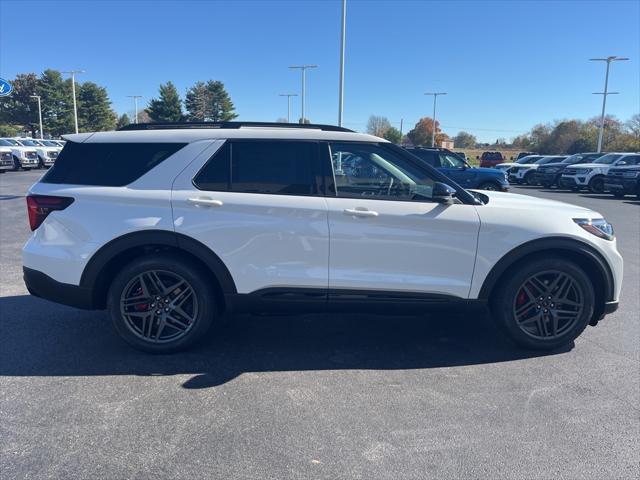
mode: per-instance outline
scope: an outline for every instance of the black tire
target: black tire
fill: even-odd
[[[525,173],[524,182],[525,183],[530,186],[535,186],[537,183],[535,175],[535,172],[530,172],[526,174]]]
[[[604,193],[605,189],[604,188],[604,178],[601,176],[596,176],[589,181],[588,188],[591,193]]]
[[[501,190],[501,186],[497,183],[493,182],[483,182],[478,188],[482,190],[495,191],[499,191]]]
[[[593,315],[595,304],[595,295],[593,286],[587,274],[574,262],[558,257],[537,257],[519,265],[512,273],[498,284],[497,289],[491,300],[491,311],[498,325],[514,343],[526,349],[543,350],[552,350],[569,344],[583,332]],[[539,296],[532,278],[549,278],[550,285],[553,286],[553,271],[570,279],[574,282],[567,287],[567,291],[576,295],[572,299],[555,300],[557,293],[551,293],[553,300],[548,300],[548,296]],[[570,322],[563,316],[567,310],[556,313],[561,307],[569,309],[574,314]],[[568,307],[566,303],[570,301],[581,305]],[[527,311],[527,305],[531,304],[532,295],[536,297]],[[556,335],[551,335],[549,331],[553,332],[555,327]],[[524,294],[524,303],[519,306]],[[523,322],[518,323],[517,317]],[[545,303],[555,301],[559,303]]]
[[[216,293],[210,279],[202,269],[187,259],[163,254],[154,254],[134,260],[123,268],[115,277],[110,287],[107,298],[107,307],[114,326],[119,335],[132,346],[140,350],[153,353],[170,353],[185,349],[204,338],[206,333],[219,316],[219,309],[216,303]],[[148,281],[150,272],[156,273],[160,278],[160,283],[170,290],[166,294],[158,295],[150,291],[144,292],[138,276],[145,274],[147,290],[155,289],[154,280]],[[120,302],[127,297],[140,299],[124,307]],[[173,302],[187,299],[185,303],[180,303],[174,311]],[[167,308],[161,308],[150,302],[157,302]],[[178,283],[171,283],[175,276]],[[131,314],[125,315],[123,310]],[[156,340],[152,338],[155,332]]]

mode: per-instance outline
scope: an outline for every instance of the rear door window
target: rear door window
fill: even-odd
[[[202,190],[285,195],[309,195],[318,194],[314,169],[318,156],[318,147],[316,142],[276,141],[253,140],[241,141],[232,140],[225,143],[198,174],[194,179],[194,185]]]
[[[185,146],[187,143],[77,143],[69,141],[65,144],[54,165],[42,178],[42,183],[106,186],[122,186],[130,184]]]

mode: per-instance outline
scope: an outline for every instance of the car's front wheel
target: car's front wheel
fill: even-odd
[[[498,184],[494,182],[483,182],[479,187],[479,189],[483,190],[492,191],[498,191],[501,189],[499,184]]]
[[[602,177],[598,176],[590,180],[588,186],[589,191],[593,193],[603,193],[604,191],[604,180]]]
[[[108,293],[108,311],[116,330],[123,339],[135,348],[154,353],[169,353],[186,348],[203,337],[218,315],[215,293],[210,280],[198,266],[185,259],[158,254],[135,260],[123,268],[114,279]]]
[[[587,274],[575,263],[559,257],[535,258],[523,264],[500,284],[491,302],[492,311],[499,325],[515,343],[525,348],[543,350],[554,349],[570,343],[578,337],[587,326],[593,314],[595,306],[595,295],[593,286]]]

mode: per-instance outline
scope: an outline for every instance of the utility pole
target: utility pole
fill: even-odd
[[[400,140],[400,144],[402,144],[403,132],[403,120],[401,117],[400,124],[400,135],[401,139]]]
[[[432,119],[433,123],[432,130],[432,138],[431,147],[435,147],[436,124],[436,102],[437,96],[444,95],[448,94],[445,92],[428,92],[423,95],[432,95],[433,97],[433,115]]]
[[[85,73],[85,70],[73,70],[69,71],[64,71],[60,73],[70,74],[72,81],[72,88],[73,106],[74,112],[75,132],[77,135],[78,131],[78,119],[77,108],[75,88],[75,75],[79,73]]]
[[[38,105],[39,119],[40,139],[43,139],[43,123],[42,119],[41,100],[41,96],[37,95],[34,94],[29,97],[37,99]]]
[[[338,122],[338,126],[343,127],[343,116],[344,94],[344,76],[345,54],[346,25],[346,0],[342,0],[342,17],[341,40],[340,63],[339,90],[339,103]]]
[[[137,124],[138,122],[138,99],[143,97],[140,95],[129,95],[128,98],[133,98],[134,102],[135,119],[134,123]]]
[[[594,92],[594,94],[603,95],[603,99],[599,131],[597,151],[599,154],[602,150],[602,146],[604,130],[605,118],[605,111],[607,95],[617,94],[620,92],[608,92],[608,83],[609,71],[611,63],[615,61],[625,61],[630,59],[624,57],[611,56],[604,58],[592,58],[588,60],[593,61],[602,61],[606,62],[606,72],[605,77],[604,92]]]
[[[291,101],[291,97],[294,97],[298,95],[296,94],[289,93],[287,94],[279,94],[279,96],[286,97],[287,97],[287,123],[291,123],[290,121]]]
[[[289,66],[290,69],[301,69],[301,79],[302,83],[301,92],[301,123],[304,123],[306,119],[305,116],[305,73],[307,69],[313,68],[317,68],[317,65],[300,65],[296,66]]]

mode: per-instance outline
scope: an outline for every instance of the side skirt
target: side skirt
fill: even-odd
[[[346,289],[296,288],[266,288],[247,294],[229,294],[224,297],[234,313],[276,314],[342,312],[414,315],[431,311],[461,311],[471,309],[487,310],[486,300],[470,300],[448,295],[423,293]]]

